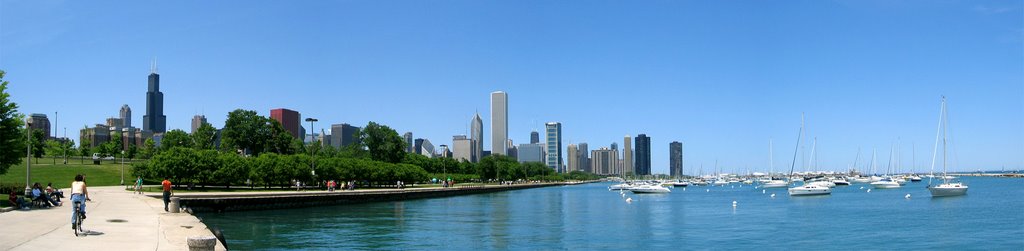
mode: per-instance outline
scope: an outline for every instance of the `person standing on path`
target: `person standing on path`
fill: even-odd
[[[170,201],[170,197],[172,194],[172,187],[171,189],[172,184],[169,180],[168,177],[164,177],[166,178],[162,181],[163,193],[163,199],[165,206],[165,212],[168,212],[168,205]]]
[[[135,192],[139,194],[142,194],[143,192],[142,188],[143,182],[143,178],[142,180],[141,176],[138,176],[135,186]]]

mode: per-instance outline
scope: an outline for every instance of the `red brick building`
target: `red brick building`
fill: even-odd
[[[281,108],[276,109],[272,109],[270,113],[271,113],[271,118],[281,123],[285,129],[294,137],[298,139],[301,139],[303,135],[301,135],[301,116],[299,112],[287,109]]]

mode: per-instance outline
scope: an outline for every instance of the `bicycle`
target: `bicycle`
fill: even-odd
[[[74,231],[75,236],[85,235],[82,229],[82,222],[84,221],[85,215],[81,210],[82,203],[85,202],[75,201],[73,208],[76,220],[72,222],[72,226]]]

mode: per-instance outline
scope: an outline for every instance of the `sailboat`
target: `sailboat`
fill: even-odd
[[[887,167],[887,172],[885,177],[878,181],[870,183],[874,188],[878,189],[882,189],[899,188],[900,184],[891,177],[891,171],[893,160],[893,155],[894,151],[891,147],[889,164]]]
[[[774,172],[773,150],[772,139],[769,143],[770,151],[770,170],[768,180],[763,183],[762,188],[784,188],[789,186],[788,182],[784,180],[780,179],[772,179],[772,175]]]
[[[947,170],[947,145],[948,123],[948,114],[947,114],[945,97],[943,95],[940,111],[939,128],[937,133],[935,151],[933,151],[933,155],[932,170],[934,170],[935,158],[937,154],[938,140],[940,133],[942,136],[943,156],[942,160],[943,170],[943,183],[935,186],[931,186],[931,178],[929,181],[928,189],[933,197],[956,196],[966,195],[968,189],[967,185],[960,182],[951,182],[952,179],[948,179]]]
[[[789,188],[788,191],[789,195],[794,196],[822,195],[827,195],[831,194],[831,188],[824,186],[819,186],[812,183],[806,183],[802,186]],[[798,135],[798,143],[796,148],[794,152],[794,156],[791,165],[791,172],[790,176],[792,177],[794,171],[797,154],[799,151],[804,128],[803,115],[802,115],[800,132]]]

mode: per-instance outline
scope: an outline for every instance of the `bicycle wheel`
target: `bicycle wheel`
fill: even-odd
[[[75,230],[76,232],[76,236],[79,236],[80,234],[84,235],[84,231],[82,228],[82,223],[84,219],[83,215],[80,210],[79,212],[78,210],[78,216],[76,222],[75,221],[76,226]]]

